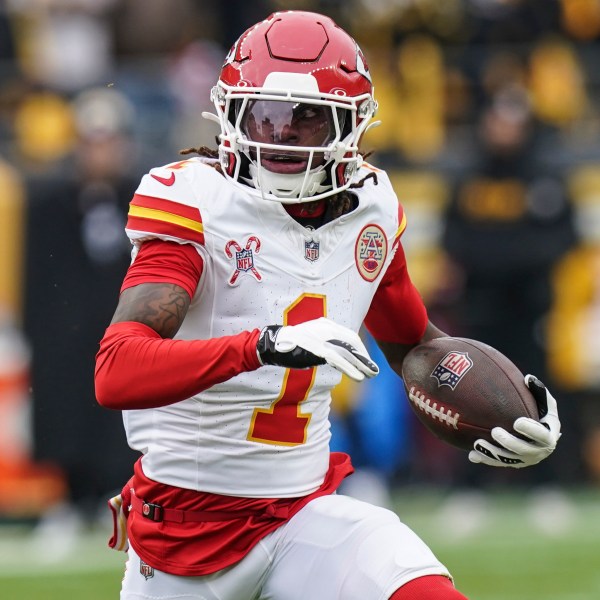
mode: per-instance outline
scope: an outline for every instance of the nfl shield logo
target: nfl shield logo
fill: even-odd
[[[305,259],[311,262],[315,262],[319,257],[319,242],[315,242],[312,238],[310,241],[305,241]]]
[[[236,266],[237,270],[246,272],[250,270],[254,267],[253,253],[251,249],[245,249],[236,252]]]
[[[143,575],[146,580],[153,577],[154,575],[154,568],[146,563],[140,559],[140,571],[141,575]]]
[[[473,365],[473,362],[468,353],[455,351],[451,351],[440,361],[431,374],[438,382],[438,388],[445,384],[454,390],[462,378]]]

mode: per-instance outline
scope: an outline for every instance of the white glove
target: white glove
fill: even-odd
[[[493,428],[491,434],[497,445],[481,439],[475,441],[474,448],[469,454],[469,460],[474,463],[481,463],[491,466],[521,468],[535,465],[549,456],[554,450],[561,435],[561,426],[558,414],[556,401],[541,381],[529,373],[525,378],[525,383],[533,395],[538,405],[540,420],[524,417],[517,418],[513,426],[514,430],[528,439],[522,439],[499,427]]]
[[[261,331],[257,345],[257,352],[261,363],[292,368],[309,368],[327,363],[356,381],[361,381],[366,377],[371,378],[378,374],[379,368],[371,359],[359,336],[353,331],[326,318],[323,317],[292,326],[270,325]]]

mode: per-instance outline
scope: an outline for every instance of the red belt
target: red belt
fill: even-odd
[[[270,505],[263,510],[217,511],[196,511],[166,508],[154,503],[150,503],[142,500],[132,493],[131,498],[131,508],[149,520],[157,522],[163,522],[163,521],[180,523],[187,522],[211,522],[228,521],[250,517],[273,519],[287,519],[289,515],[288,507],[277,507]]]

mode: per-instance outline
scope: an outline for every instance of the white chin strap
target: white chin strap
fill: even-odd
[[[250,179],[241,178],[262,194],[263,198],[272,199],[268,196],[275,196],[279,202],[288,203],[299,203],[307,201],[313,196],[320,194],[329,190],[332,186],[321,185],[326,177],[326,171],[320,167],[308,172],[304,171],[296,174],[279,174],[257,166],[253,161],[249,166]]]

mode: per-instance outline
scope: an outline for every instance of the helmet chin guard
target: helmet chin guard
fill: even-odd
[[[261,192],[261,197],[268,199],[274,198],[283,203],[293,203],[306,201],[307,196],[313,200],[325,193],[326,196],[331,186],[321,185],[327,175],[324,169],[320,167],[297,174],[282,174],[273,172],[261,167],[255,162],[249,162],[250,179],[240,178],[255,189]]]
[[[348,188],[354,175],[362,163],[358,145],[377,109],[368,67],[356,42],[329,18],[318,14],[300,11],[286,11],[273,14],[244,33],[230,50],[217,83],[210,94],[217,115],[206,115],[220,123],[219,156],[226,177],[258,198],[284,203],[299,203],[325,198]]]

